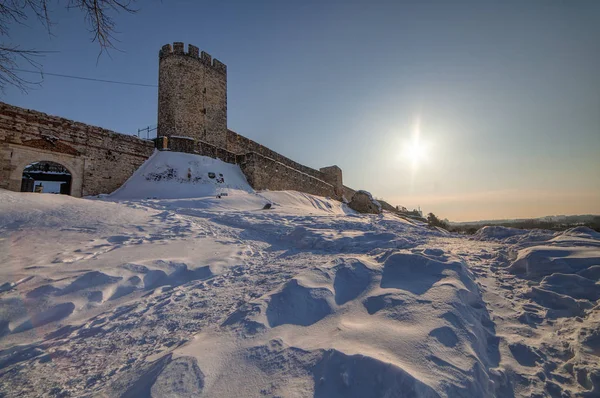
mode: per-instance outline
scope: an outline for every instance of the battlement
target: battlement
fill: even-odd
[[[188,43],[188,51],[185,53],[184,43],[180,42],[174,42],[173,45],[169,44],[164,45],[159,52],[159,60],[172,56],[186,56],[195,59],[219,72],[226,74],[227,72],[227,66],[204,51],[200,52],[198,47]]]

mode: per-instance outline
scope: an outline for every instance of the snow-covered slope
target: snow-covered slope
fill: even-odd
[[[537,230],[524,231],[501,227],[494,227],[493,233],[481,231],[477,234],[480,239],[489,239],[501,243],[487,262],[489,267],[471,267],[478,273],[488,301],[488,307],[502,322],[497,322],[499,335],[504,336],[505,350],[501,352],[504,366],[519,376],[513,379],[515,393],[519,396],[572,396],[595,397],[600,395],[600,234],[588,228],[580,227],[561,232]]]
[[[235,191],[219,198],[212,196],[205,197],[162,200],[148,199],[135,202],[145,206],[172,210],[180,213],[201,212],[219,212],[262,211],[265,204],[271,204],[271,214],[322,215],[349,215],[357,213],[340,202],[330,198],[320,197],[295,191],[265,191],[258,193],[251,192]]]
[[[254,193],[238,181],[226,197],[215,198],[217,184],[207,183],[199,187],[187,181],[148,181],[145,176],[152,172],[140,170],[112,200],[93,200],[0,191],[0,393],[7,397],[39,396],[178,397],[282,396],[287,397],[472,397],[597,395],[600,387],[599,350],[600,311],[597,294],[600,237],[585,229],[562,233],[483,231],[471,239],[444,233],[390,215],[359,215],[337,201],[289,191]],[[169,152],[166,160],[150,159],[151,170],[187,170],[189,161],[174,160]],[[226,183],[235,181],[235,169],[218,168],[216,163],[200,166],[224,174]],[[184,196],[157,200],[166,187]]]
[[[192,154],[164,151],[157,151],[130,177],[123,186],[109,196],[114,199],[136,199],[155,198],[159,199],[176,198],[185,198],[212,197],[222,193],[253,192],[238,166],[226,163],[218,159]]]

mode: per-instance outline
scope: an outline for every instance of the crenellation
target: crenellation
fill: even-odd
[[[164,44],[159,52],[159,60],[162,60],[171,56],[183,56],[192,58],[198,60],[213,70],[226,75],[227,70],[226,65],[217,59],[213,59],[211,55],[204,51],[200,51],[198,47],[188,43],[188,51],[185,53],[185,46],[183,42],[175,42],[172,44]]]
[[[212,65],[212,56],[209,54],[203,51],[201,53],[201,59],[204,63],[208,65]]]
[[[173,45],[173,54],[180,55],[185,55],[184,47],[184,43],[182,42],[174,42]]]
[[[162,58],[167,56],[173,53],[173,50],[171,44],[166,44],[164,45],[163,45],[159,53],[159,58]]]
[[[198,47],[191,44],[188,44],[188,54],[189,56],[197,59],[198,57],[199,59],[199,49]]]
[[[212,66],[217,70],[223,73],[226,73],[226,65],[221,62],[218,59],[214,58],[213,61]]]

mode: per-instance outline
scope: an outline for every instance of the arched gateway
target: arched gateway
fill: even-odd
[[[30,192],[49,193],[70,195],[71,191],[72,173],[65,167],[58,163],[47,161],[35,162],[25,167],[22,175],[21,192]]]
[[[61,188],[63,193],[78,197],[112,192],[121,186],[131,175],[154,151],[154,142],[133,136],[120,134],[111,131],[34,111],[11,106],[0,102],[0,189],[7,189],[13,191],[35,191],[32,181],[42,181],[42,192],[54,191]],[[50,171],[44,171],[46,166],[50,169],[55,169],[54,177]],[[57,164],[68,171],[63,171],[52,164]],[[38,170],[33,170],[39,162]],[[68,187],[68,174],[71,179]],[[33,165],[33,169],[25,169]]]
[[[49,148],[32,146],[30,141],[19,145],[9,145],[11,152],[11,169],[9,179],[9,189],[15,191],[36,192],[36,184],[40,186],[37,192],[55,191],[58,185],[59,193],[67,194],[78,197],[82,197],[82,181],[84,161],[73,149],[70,154],[65,148],[60,148],[61,152],[53,151]]]

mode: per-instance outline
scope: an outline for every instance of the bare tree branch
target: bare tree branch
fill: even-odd
[[[118,50],[114,43],[119,41],[114,36],[116,32],[113,14],[122,12],[134,14],[138,11],[131,5],[134,0],[68,0],[65,7],[76,9],[82,12],[93,42],[97,42],[100,48],[98,58],[104,53],[110,56],[109,50]],[[51,36],[53,24],[50,15],[50,0],[0,0],[0,36],[10,37],[10,25],[15,24],[25,25],[29,18],[33,17],[46,28]],[[42,55],[42,51],[20,49],[18,45],[8,44],[0,44],[0,90],[4,91],[8,85],[13,85],[25,92],[30,84],[38,84],[42,82],[30,82],[20,77],[15,70],[22,61],[26,62],[33,66],[41,72],[41,65],[32,58]]]
[[[114,35],[116,33],[114,21],[109,11],[117,12],[136,13],[138,10],[132,7],[130,1],[114,0],[69,0],[69,8],[79,8],[85,15],[85,19],[88,24],[89,31],[92,35],[92,42],[99,42],[101,52],[112,49],[116,49],[114,42],[117,41]]]
[[[23,78],[14,71],[18,66],[18,60],[24,61],[28,64],[41,72],[41,65],[34,58],[43,55],[43,53],[35,50],[22,50],[17,47],[7,47],[0,45],[0,90],[4,91],[7,85],[11,85],[16,87],[25,92],[31,87],[40,85],[42,81],[31,81]]]

